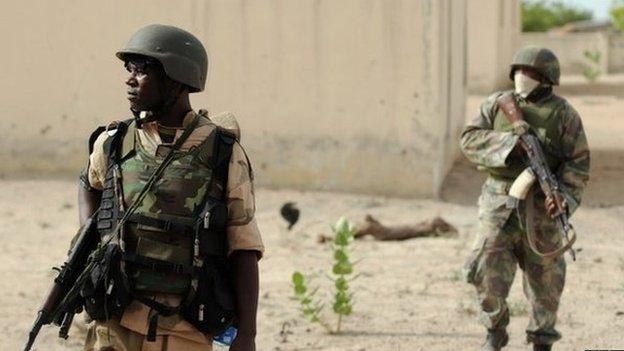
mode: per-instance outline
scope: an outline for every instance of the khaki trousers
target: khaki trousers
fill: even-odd
[[[110,320],[106,322],[93,322],[89,325],[84,350],[87,351],[211,351],[213,346],[209,343],[199,343],[177,335],[175,333],[171,334],[157,335],[155,342],[150,342],[146,340],[146,335],[135,332],[120,325],[118,320]]]

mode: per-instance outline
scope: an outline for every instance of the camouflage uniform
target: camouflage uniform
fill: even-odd
[[[89,326],[84,350],[126,350],[130,351],[141,350],[211,350],[212,336],[203,334],[177,315],[159,318],[156,342],[145,342],[148,328],[150,308],[143,304],[135,301],[128,306],[120,320],[110,320],[106,322],[92,322]],[[254,215],[255,209],[253,186],[252,182],[253,178],[247,158],[239,143],[234,143],[229,166],[226,194],[228,211],[227,230],[228,252],[231,253],[236,250],[256,250],[261,256],[264,248]],[[90,186],[102,190],[107,167],[107,157],[103,149],[104,142],[110,136],[104,131],[95,141],[93,151],[89,158],[88,177]],[[160,137],[157,121],[143,124],[142,129],[136,129],[137,140],[144,151],[155,156],[163,143]],[[215,127],[206,117],[202,117],[200,123],[181,146],[180,151],[188,151],[202,143]],[[177,306],[183,297],[175,294],[157,293],[152,295],[157,301],[170,306]],[[196,112],[188,112],[183,121],[183,127],[176,132],[175,139],[180,138],[183,129],[196,117]]]
[[[565,262],[562,256],[549,259],[540,257],[531,250],[527,242],[524,221],[526,211],[534,211],[534,224],[537,246],[542,252],[551,251],[561,246],[562,236],[555,224],[546,214],[543,195],[536,186],[532,190],[535,199],[533,208],[523,208],[517,212],[506,207],[507,195],[513,181],[525,167],[523,156],[512,152],[518,141],[511,124],[496,103],[496,99],[504,92],[499,92],[490,96],[481,106],[478,116],[464,128],[461,138],[461,149],[467,158],[489,174],[479,199],[479,223],[476,241],[465,268],[467,281],[476,287],[480,309],[479,321],[490,330],[504,330],[509,322],[509,311],[506,301],[518,263],[523,272],[523,286],[524,292],[531,305],[530,323],[527,329],[527,340],[536,344],[550,345],[562,336],[555,328],[557,310],[565,279]],[[518,105],[532,130],[538,137],[546,155],[549,166],[562,184],[562,194],[567,201],[571,215],[580,203],[583,189],[588,179],[589,163],[589,150],[579,114],[564,99],[552,93],[552,88],[547,88],[537,102],[528,102],[519,98]]]

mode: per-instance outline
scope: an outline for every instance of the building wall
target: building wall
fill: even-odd
[[[259,186],[336,190],[393,195],[435,195],[457,152],[456,137],[464,118],[465,58],[465,2],[452,0],[393,1],[367,0],[253,1],[249,0],[113,1],[104,2],[67,0],[53,2],[32,0],[8,3],[3,10],[5,20],[0,23],[0,36],[8,49],[0,57],[2,88],[0,99],[0,173],[44,174],[51,172],[76,172],[86,161],[86,138],[91,130],[107,121],[128,117],[122,64],[113,55],[136,29],[151,22],[177,25],[196,34],[208,48],[211,62],[207,91],[192,96],[194,108],[208,108],[213,114],[228,109],[236,114],[242,127],[242,140],[252,160]],[[28,30],[15,31],[28,21]]]
[[[468,90],[473,93],[488,93],[509,85],[508,72],[509,64],[519,46],[519,37],[521,28],[520,21],[520,0],[471,0],[467,2],[468,26]]]
[[[602,57],[598,67],[603,74],[609,71],[609,59],[610,55],[609,40],[609,35],[605,32],[590,32],[588,33],[523,33],[521,37],[522,45],[532,45],[543,46],[551,49],[558,57],[561,67],[562,74],[581,74],[588,65],[593,65],[584,55],[584,51],[596,52],[600,52]]]
[[[624,72],[624,36],[620,33],[614,33],[609,35],[608,41],[609,39],[608,64],[608,71],[611,73],[620,73]]]

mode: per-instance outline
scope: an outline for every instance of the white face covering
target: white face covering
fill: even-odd
[[[536,87],[540,85],[540,82],[534,79],[523,73],[519,70],[517,70],[514,75],[515,90],[516,94],[520,95],[522,98],[526,98]]]

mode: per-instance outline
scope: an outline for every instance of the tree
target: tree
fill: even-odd
[[[523,0],[521,4],[522,28],[523,32],[541,32],[573,22],[585,20],[589,20],[593,18],[592,10],[580,9],[567,5],[560,1],[545,1],[547,0],[533,1]]]
[[[621,1],[614,1],[614,2],[610,10],[610,15],[613,22],[613,24],[618,30],[623,31],[624,31],[624,1],[620,0]]]

